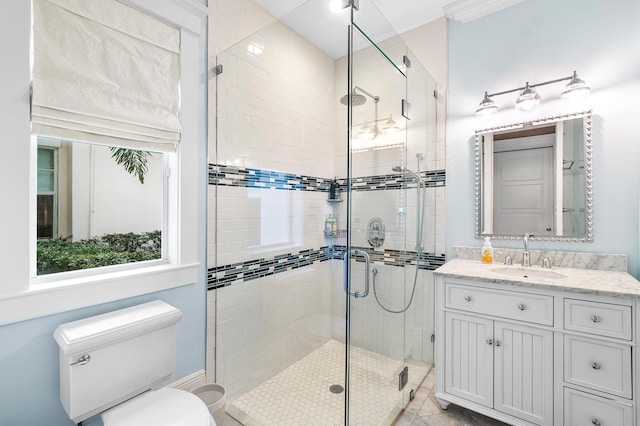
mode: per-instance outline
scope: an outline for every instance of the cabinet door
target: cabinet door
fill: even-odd
[[[496,322],[494,326],[495,340],[494,356],[495,360],[495,409],[539,425],[551,425],[553,421],[553,335],[551,331],[537,329],[532,327]]]
[[[493,321],[456,313],[446,312],[445,320],[445,390],[450,393],[489,407],[493,407]]]

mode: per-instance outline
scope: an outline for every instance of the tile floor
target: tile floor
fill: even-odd
[[[447,410],[442,410],[434,395],[435,391],[435,369],[432,369],[427,376],[420,387],[416,392],[414,400],[410,402],[403,412],[396,419],[392,425],[395,426],[423,426],[502,426],[506,425],[505,423],[495,420],[469,410],[450,404]]]
[[[320,425],[339,426],[344,424],[344,394],[333,394],[327,391],[330,385],[343,382],[343,369],[338,367],[344,362],[344,344],[331,340],[314,352],[255,389],[227,404],[227,413],[224,426],[275,426]],[[435,375],[432,368],[416,392],[414,400],[398,415],[397,374],[403,366],[395,360],[355,347],[352,353],[352,378],[351,384],[355,397],[351,404],[352,425],[373,426],[379,424],[391,424],[395,426],[420,425],[449,426],[499,426],[503,423],[453,405],[445,411],[441,410],[434,396]],[[413,377],[423,377],[430,366],[423,366],[423,372],[417,372],[415,366],[410,366]],[[320,391],[316,395],[309,389]]]
[[[344,385],[344,344],[335,340],[329,341],[304,358],[290,366],[277,375],[245,394],[227,403],[227,412],[234,418],[246,426],[295,425],[339,425],[344,423],[344,393],[331,393],[330,387],[337,384]],[[352,346],[350,384],[352,390],[350,408],[351,424],[366,426],[381,423],[390,424],[401,410],[403,396],[398,390],[398,376],[405,364],[400,361]],[[410,379],[416,381],[409,389],[417,387],[432,366],[424,363],[423,365],[409,365]]]

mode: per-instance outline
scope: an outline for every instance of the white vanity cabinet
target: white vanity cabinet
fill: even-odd
[[[458,281],[448,281],[444,282],[444,343],[444,356],[445,360],[444,377],[444,388],[447,393],[508,415],[540,425],[552,425],[553,409],[553,332],[543,326],[553,324],[553,297],[476,286]]]
[[[436,396],[444,409],[451,402],[513,425],[559,425],[632,426],[638,424],[636,396],[637,370],[635,366],[637,334],[636,304],[640,297],[640,283],[629,277],[638,288],[637,293],[626,296],[611,295],[593,288],[587,289],[541,283],[524,283],[518,280],[492,277],[488,272],[475,278],[471,272],[461,273],[446,265],[436,272]]]

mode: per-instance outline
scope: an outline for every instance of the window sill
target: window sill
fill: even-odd
[[[29,319],[122,299],[197,283],[198,281],[199,263],[194,263],[179,266],[166,264],[113,272],[96,275],[90,275],[33,285],[26,291],[0,296],[0,325]]]

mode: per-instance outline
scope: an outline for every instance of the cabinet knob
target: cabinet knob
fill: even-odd
[[[522,304],[519,304],[518,307],[519,310],[524,311],[526,309],[526,305]]]
[[[491,339],[486,339],[486,343],[489,345],[492,345],[493,344],[493,340]]]
[[[597,370],[601,369],[601,365],[597,362],[593,362],[592,364],[592,368],[596,370]]]
[[[499,340],[495,340],[495,346],[497,347],[501,346],[501,342]]]
[[[597,418],[593,418],[592,420],[592,424],[596,426],[601,426],[601,423],[599,419]]]
[[[465,301],[469,302],[471,301],[471,297],[469,296],[465,296]]]
[[[598,323],[602,320],[601,319],[600,317],[596,315],[592,315],[591,317],[591,321],[594,323]]]

